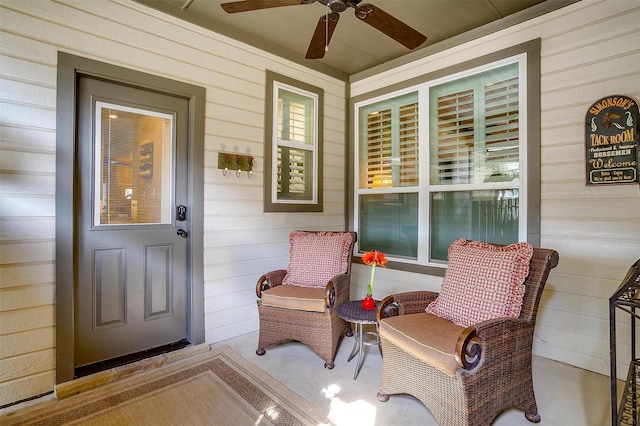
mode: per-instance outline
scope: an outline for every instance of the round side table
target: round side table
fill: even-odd
[[[376,320],[376,310],[368,310],[362,309],[360,300],[355,300],[346,302],[337,307],[337,312],[338,316],[351,323],[355,324],[356,333],[354,341],[354,345],[351,353],[346,361],[350,362],[357,353],[358,357],[353,379],[357,379],[363,360],[364,345],[377,345],[382,353],[378,332],[378,324]],[[376,332],[363,332],[363,324],[376,324]],[[365,334],[375,336],[375,341],[369,343],[363,339]],[[376,307],[380,301],[376,301]]]

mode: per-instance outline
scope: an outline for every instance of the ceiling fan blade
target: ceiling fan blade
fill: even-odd
[[[331,14],[322,15],[319,20],[313,35],[305,57],[307,59],[319,59],[324,57],[329,42],[336,27],[340,16],[338,13],[329,13]]]
[[[401,21],[377,7],[370,4],[362,4],[356,7],[355,13],[356,17],[397,41],[409,49],[413,49],[419,46],[426,41],[427,37]]]
[[[238,1],[220,4],[226,13],[234,13],[279,7],[313,3],[317,0],[246,0],[244,1]]]

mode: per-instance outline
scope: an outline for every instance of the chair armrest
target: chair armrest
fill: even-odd
[[[412,291],[410,292],[404,292],[388,296],[382,300],[377,310],[376,315],[378,321],[387,317],[407,314],[411,314],[424,312],[427,306],[437,298],[438,293],[429,291]]]
[[[256,294],[258,298],[261,298],[262,291],[264,291],[282,284],[282,282],[287,272],[286,270],[276,270],[267,273],[263,275],[258,279],[256,287]]]
[[[325,302],[327,308],[332,308],[341,304],[349,299],[350,281],[350,276],[347,274],[339,274],[332,278],[326,285]]]
[[[534,323],[520,318],[501,317],[484,321],[466,328],[461,334],[457,343],[455,357],[459,365],[466,370],[473,370],[482,360],[484,365],[500,362],[499,357],[507,356],[511,358],[516,358],[525,350],[530,356],[533,336]]]

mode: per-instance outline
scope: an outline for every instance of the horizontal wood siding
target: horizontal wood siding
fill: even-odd
[[[0,242],[0,406],[52,391],[54,386],[55,218],[56,63],[58,50],[206,87],[204,221],[205,341],[212,343],[256,330],[258,326],[255,290],[256,279],[267,270],[286,267],[288,247],[287,238],[292,229],[344,229],[345,83],[126,0],[94,1],[64,0],[55,2],[5,0],[0,6],[2,33],[0,37]],[[267,69],[322,88],[325,92],[324,189],[324,213],[286,214],[266,214],[262,212],[264,99]],[[253,179],[231,173],[225,176],[217,168],[217,156],[220,151],[248,154],[255,157]]]
[[[640,193],[638,185],[585,186],[584,120],[588,107],[597,100],[608,95],[621,94],[640,100],[640,4],[636,1],[605,0],[580,2],[516,26],[363,80],[351,83],[351,95],[356,96],[536,38],[541,38],[541,158],[541,246],[557,249],[561,261],[549,278],[540,309],[534,347],[534,353],[604,374],[609,374],[609,348],[608,299],[620,283],[630,265],[640,257]],[[628,314],[618,314],[619,374],[626,378],[630,345]],[[387,273],[388,281],[380,279],[381,293],[389,293],[407,287],[406,274]],[[358,267],[359,291],[364,292],[366,274]],[[417,282],[413,288],[424,287]]]

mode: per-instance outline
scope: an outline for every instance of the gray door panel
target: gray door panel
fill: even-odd
[[[74,303],[75,307],[75,335],[74,366],[79,367],[187,339],[187,289],[188,239],[177,234],[179,229],[189,230],[188,221],[176,221],[176,205],[187,205],[187,174],[188,100],[88,77],[81,77],[78,89],[78,132],[76,193],[80,197],[75,202],[75,225],[78,253]]]

